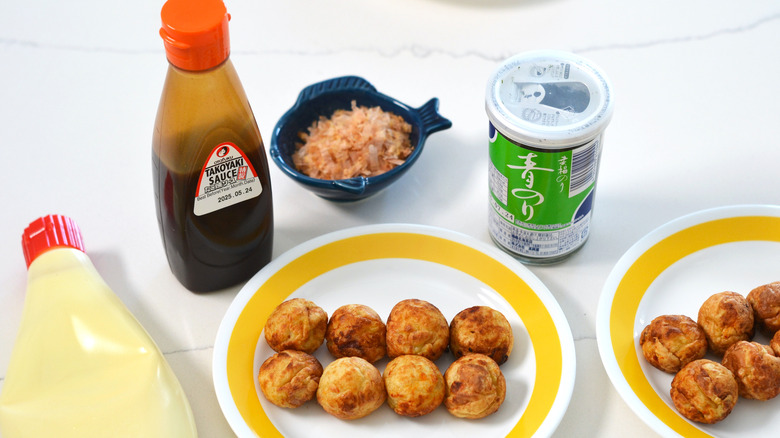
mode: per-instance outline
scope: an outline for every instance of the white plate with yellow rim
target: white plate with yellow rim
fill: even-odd
[[[751,436],[775,436],[780,428],[780,397],[764,402],[740,398],[731,414],[718,424],[707,425],[689,421],[676,411],[669,393],[673,376],[656,369],[645,360],[638,342],[642,330],[655,317],[668,314],[684,314],[696,321],[699,307],[710,295],[724,291],[734,291],[746,296],[754,287],[780,280],[780,206],[747,205],[718,208],[699,212],[675,220],[654,230],[631,247],[616,265],[606,281],[599,304],[597,319],[597,336],[600,355],[611,381],[622,398],[641,419],[662,436],[711,437],[725,438]],[[769,338],[758,331],[754,340],[768,345]],[[719,362],[721,358],[710,354],[706,357]]]
[[[274,260],[251,279],[239,292],[220,325],[214,348],[213,379],[220,406],[231,427],[239,437],[294,437],[311,436],[326,437],[361,436],[385,437],[412,436],[441,437],[508,436],[518,437],[551,436],[568,407],[574,385],[576,361],[572,334],[561,308],[544,284],[521,264],[497,248],[456,232],[425,226],[401,224],[385,224],[359,227],[331,233],[297,246]],[[415,298],[426,300],[438,307],[449,322],[460,310],[477,305],[486,305],[502,312],[512,325],[515,342],[511,357],[501,367],[507,382],[507,397],[498,412],[480,420],[463,420],[450,415],[443,406],[423,417],[409,418],[398,416],[386,405],[364,418],[352,421],[343,421],[329,415],[313,400],[296,409],[283,409],[269,403],[258,388],[256,377],[260,364],[274,353],[266,344],[262,331],[267,317],[278,304],[292,297],[308,298],[330,313],[343,304],[364,304],[373,308],[385,321],[393,305],[402,299]],[[324,367],[333,360],[323,344],[314,354]],[[436,363],[443,372],[454,359],[448,351]],[[388,361],[384,359],[375,364],[381,372]]]

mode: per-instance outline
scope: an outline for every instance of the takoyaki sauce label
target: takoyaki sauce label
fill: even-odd
[[[194,215],[201,216],[222,209],[259,196],[262,192],[263,188],[257,173],[245,154],[234,143],[226,142],[215,147],[209,155],[201,171],[194,200]]]

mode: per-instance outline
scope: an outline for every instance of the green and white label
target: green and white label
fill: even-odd
[[[535,258],[550,258],[564,255],[578,248],[588,239],[592,205],[601,147],[601,136],[574,148],[555,150],[544,150],[519,145],[508,140],[490,124],[490,162],[489,167],[490,207],[489,228],[492,238],[499,244],[515,254]]]

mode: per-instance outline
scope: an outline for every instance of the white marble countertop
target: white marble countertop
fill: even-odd
[[[416,107],[438,96],[441,114],[453,121],[453,128],[430,136],[420,160],[401,180],[380,195],[356,204],[334,204],[306,192],[271,164],[276,226],[274,256],[329,231],[373,223],[416,223],[451,229],[490,243],[487,228],[487,120],[483,103],[487,77],[500,61],[516,53],[536,49],[564,49],[590,58],[611,77],[617,99],[614,117],[607,130],[590,239],[583,249],[560,265],[529,268],[547,285],[566,315],[576,342],[577,374],[573,398],[555,436],[656,436],[614,391],[599,358],[596,339],[596,310],[601,288],[618,258],[643,235],[672,219],[698,210],[730,204],[779,204],[778,103],[780,99],[780,6],[777,2],[708,0],[639,2],[544,0],[245,1],[228,0],[233,61],[244,85],[267,146],[276,120],[291,106],[301,88],[327,78],[351,74],[363,76],[383,92]],[[212,350],[218,325],[240,286],[209,294],[194,295],[180,286],[169,271],[161,245],[154,210],[151,179],[151,133],[167,64],[159,34],[161,1],[122,2],[30,0],[0,3],[0,144],[4,154],[0,262],[0,389],[21,317],[26,280],[19,235],[31,219],[53,212],[76,218],[86,238],[88,252],[101,274],[155,339],[185,387],[202,437],[234,436],[219,407],[211,379]]]

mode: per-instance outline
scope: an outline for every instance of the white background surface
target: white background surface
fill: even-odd
[[[338,205],[310,195],[271,166],[276,224],[274,256],[323,233],[358,225],[389,222],[419,223],[455,230],[487,242],[487,121],[483,107],[486,78],[501,60],[521,51],[546,48],[568,50],[590,58],[609,74],[616,92],[616,112],[607,130],[590,240],[581,251],[560,265],[530,268],[556,296],[573,330],[577,352],[577,379],[572,402],[555,436],[655,436],[615,393],[599,360],[595,336],[596,307],[601,288],[615,261],[641,236],[673,218],[705,208],[742,203],[779,204],[778,102],[780,98],[780,4],[768,1],[680,1],[632,2],[553,0],[418,0],[266,1],[228,0],[233,61],[247,92],[267,147],[275,121],[291,106],[301,88],[327,78],[349,74],[361,75],[383,92],[415,107],[439,96],[441,114],[453,121],[453,128],[432,135],[416,165],[388,191],[358,204]],[[217,404],[211,380],[211,353],[217,326],[240,285],[217,293],[194,295],[178,284],[168,269],[156,225],[151,180],[151,132],[167,64],[159,34],[161,1],[105,2],[91,1],[1,0],[0,7],[0,146],[4,156],[0,250],[0,386],[22,313],[26,276],[20,245],[21,230],[33,219],[47,213],[66,214],[79,221],[89,254],[102,275],[160,345],[186,390],[202,437],[233,436]]]

